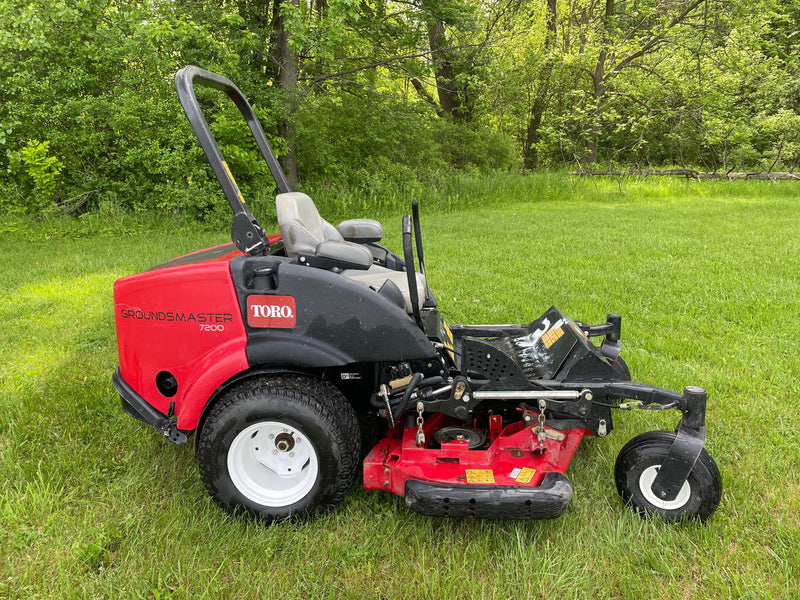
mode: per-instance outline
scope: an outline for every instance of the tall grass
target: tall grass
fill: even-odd
[[[314,191],[326,216],[381,216],[388,246],[400,248],[400,214],[413,196],[422,203],[426,269],[443,311],[451,322],[526,322],[554,303],[575,318],[598,323],[612,310],[623,314],[623,351],[636,379],[680,390],[687,383],[709,388],[708,448],[721,468],[725,485],[721,507],[707,525],[672,525],[641,519],[622,506],[612,483],[614,456],[631,436],[650,429],[675,427],[678,414],[622,413],[609,437],[583,442],[568,472],[577,492],[571,506],[559,520],[541,522],[477,521],[427,518],[408,511],[400,498],[354,488],[335,513],[308,523],[265,526],[224,515],[205,494],[190,447],[177,447],[123,413],[109,379],[116,364],[111,289],[114,280],[191,250],[226,241],[227,229],[175,219],[110,213],[78,219],[5,220],[0,241],[0,552],[0,598],[574,598],[797,598],[800,575],[800,356],[796,332],[800,319],[800,188],[790,184],[664,180],[576,180],[553,174],[525,178],[510,176],[468,178],[418,190],[418,196],[387,192],[384,206],[361,205],[357,194],[336,196]]]

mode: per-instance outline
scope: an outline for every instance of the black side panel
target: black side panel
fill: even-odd
[[[576,324],[555,307],[551,307],[543,316],[529,324],[521,334],[509,334],[490,340],[477,340],[464,335],[463,342],[465,361],[463,369],[467,372],[481,374],[499,389],[524,389],[528,387],[527,383],[542,380],[566,381],[570,380],[593,381],[610,381],[619,380],[619,375],[612,367],[610,363],[583,334]]]
[[[436,357],[435,348],[405,311],[367,286],[354,282],[339,274],[324,270],[297,265],[282,257],[255,257],[241,256],[231,260],[231,271],[248,335],[247,354],[251,366],[265,365],[295,368],[339,366],[354,363],[390,362]],[[255,319],[248,312],[248,304],[259,303],[269,306],[273,301],[294,307],[283,308],[282,318],[272,322]]]
[[[486,340],[478,338],[465,337],[462,345],[464,372],[466,376],[477,376],[488,380],[490,389],[505,390],[523,390],[532,388],[529,381],[517,362],[512,358],[513,354],[506,338],[501,338],[497,340]]]

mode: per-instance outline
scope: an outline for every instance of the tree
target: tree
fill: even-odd
[[[171,76],[190,62],[230,76],[253,102],[293,184],[341,181],[375,188],[417,179],[430,170],[508,168],[519,154],[527,170],[571,163],[603,162],[726,170],[751,166],[765,171],[793,168],[800,163],[796,130],[800,101],[800,9],[797,0],[759,0],[745,5],[724,0],[299,0],[176,1],[64,0],[0,0],[0,179],[2,208],[38,211],[51,205],[78,211],[105,201],[133,207],[185,209],[201,215],[213,210],[218,192],[175,97]],[[272,188],[234,109],[222,104],[209,123],[244,191]],[[216,102],[213,90],[200,90],[201,104]]]
[[[298,58],[294,47],[291,24],[298,21],[300,4],[299,0],[275,0],[275,26],[277,39],[275,51],[275,61],[278,67],[278,80],[280,87],[284,94],[288,115],[278,123],[278,134],[286,140],[288,149],[286,153],[282,158],[282,165],[286,173],[288,183],[291,187],[296,188],[298,181],[297,165],[294,147],[294,131],[289,115],[296,110],[297,101],[298,69]]]

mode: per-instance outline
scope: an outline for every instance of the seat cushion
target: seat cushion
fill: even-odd
[[[374,265],[365,271],[359,270],[347,270],[341,271],[343,275],[354,281],[370,287],[377,291],[379,290],[386,280],[391,280],[400,290],[403,296],[405,303],[406,312],[411,313],[412,309],[407,274],[404,272],[392,270],[378,265]],[[420,273],[416,273],[416,280],[419,306],[422,307],[425,300],[426,284],[425,277]]]

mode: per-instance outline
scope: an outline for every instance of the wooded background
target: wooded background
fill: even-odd
[[[292,184],[301,186],[344,185],[376,188],[458,171],[676,167],[718,172],[796,170],[800,155],[800,0],[321,0],[153,1],[73,0],[0,0],[0,209],[31,213],[52,210],[79,212],[110,205],[138,210],[171,208],[203,217],[218,203],[218,188],[180,108],[172,79],[180,67],[191,63],[222,73],[236,82],[253,104]],[[245,192],[271,189],[265,167],[253,160],[254,149],[232,103],[221,102],[210,124]],[[213,102],[212,93],[200,95],[204,104]]]

